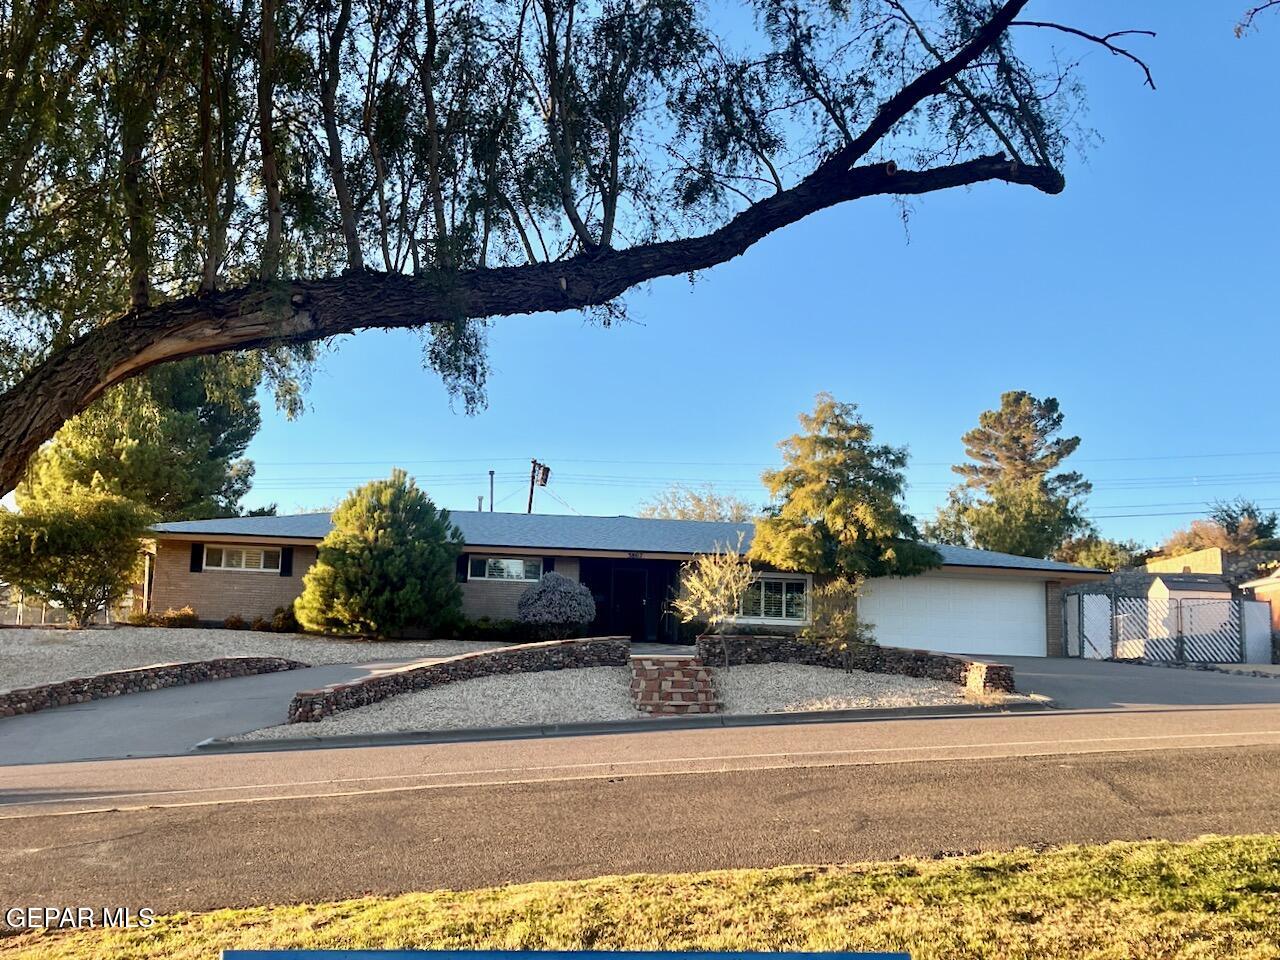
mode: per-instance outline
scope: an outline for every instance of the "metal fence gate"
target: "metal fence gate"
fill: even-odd
[[[1246,663],[1242,601],[1234,599],[1173,599],[1081,593],[1064,596],[1064,623],[1067,655],[1095,659],[1112,659],[1186,663]]]

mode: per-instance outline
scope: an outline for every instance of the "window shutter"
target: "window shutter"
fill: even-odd
[[[190,571],[196,573],[203,572],[204,548],[204,543],[191,543],[190,566]]]
[[[543,573],[552,572],[555,570],[555,557],[542,557],[542,565]]]
[[[285,577],[291,577],[293,573],[293,558],[294,548],[291,546],[285,546],[281,548],[280,567],[280,576]]]
[[[456,567],[456,576],[458,582],[466,582],[468,579],[468,568],[469,558],[467,554],[462,554],[457,558]]]

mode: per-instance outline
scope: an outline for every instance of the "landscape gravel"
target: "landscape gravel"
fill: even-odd
[[[167,662],[194,661],[226,656],[278,656],[314,665],[329,664],[398,662],[451,656],[501,646],[494,643],[451,641],[363,641],[323,638],[299,634],[283,634],[215,628],[149,628],[123,626],[107,629],[74,630],[6,627],[0,630],[0,691]]]
[[[532,673],[482,677],[397,696],[367,706],[330,716],[318,722],[273,726],[230,738],[236,740],[256,740],[414,730],[442,730],[463,728],[601,721],[632,720],[645,716],[634,708],[629,691],[630,669],[626,667],[590,667]]]
[[[965,702],[964,690],[956,684],[895,675],[842,670],[798,664],[774,663],[737,665],[729,669],[713,669],[713,682],[722,701],[725,713],[744,714],[959,704]]]

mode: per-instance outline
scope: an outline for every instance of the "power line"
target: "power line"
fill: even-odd
[[[366,466],[400,464],[422,464],[523,462],[526,458],[518,457],[428,458],[408,458],[393,456],[379,459],[361,460],[319,460],[255,461],[260,466]],[[1280,450],[1203,453],[1185,453],[1161,455],[1093,458],[1071,457],[1071,463],[1146,462],[1245,457],[1280,456]],[[556,462],[579,464],[636,464],[648,466],[681,465],[710,466],[732,466],[765,468],[778,466],[777,462],[758,461],[656,460],[555,457]],[[931,466],[953,466],[951,461],[916,461],[910,464],[914,467]]]

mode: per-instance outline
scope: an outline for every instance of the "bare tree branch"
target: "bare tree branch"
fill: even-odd
[[[1091,41],[1102,46],[1113,54],[1130,60],[1141,68],[1145,76],[1145,84],[1154,90],[1156,86],[1150,69],[1144,61],[1130,51],[1113,43],[1116,38],[1137,35],[1155,37],[1156,32],[1144,30],[1128,30],[1116,31],[1102,35],[1091,34],[1085,31],[1058,23],[1042,21],[1015,21],[1009,26],[1024,26],[1053,29]]]

